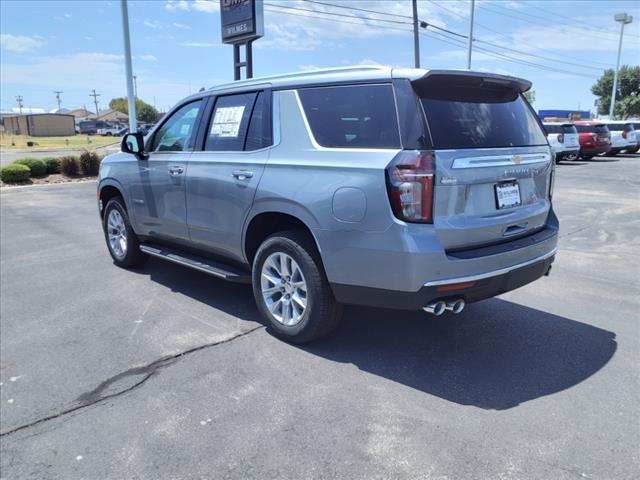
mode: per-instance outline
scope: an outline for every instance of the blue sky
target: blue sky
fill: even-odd
[[[589,89],[604,68],[615,65],[619,27],[613,20],[613,13],[629,12],[636,20],[626,28],[621,64],[640,64],[640,2],[619,0],[599,1],[540,1],[476,0],[475,46],[486,50],[473,52],[472,69],[522,76],[533,81],[536,92],[535,108],[593,109],[594,98]],[[54,90],[62,90],[62,107],[75,108],[84,105],[93,109],[92,88],[101,93],[100,108],[106,107],[110,98],[125,95],[120,1],[69,1],[1,0],[0,9],[1,56],[0,61],[0,105],[3,110],[16,106],[15,95],[23,95],[25,107],[56,108]],[[260,76],[311,68],[360,64],[382,64],[407,67],[413,66],[412,34],[404,16],[412,14],[409,0],[322,0],[326,3],[383,12],[393,16],[340,8],[302,0],[265,0],[265,36],[254,44],[254,76]],[[133,66],[138,82],[138,96],[164,110],[189,93],[232,79],[232,47],[220,43],[219,0],[138,0],[129,2]],[[421,63],[426,68],[466,68],[466,41],[430,27],[421,38]],[[463,34],[468,30],[469,0],[420,0],[419,17],[430,24]],[[495,53],[537,65],[526,65],[495,57]],[[334,13],[322,15],[304,10]],[[374,21],[379,18],[398,23]]]

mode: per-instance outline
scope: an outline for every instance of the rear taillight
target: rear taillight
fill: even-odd
[[[563,143],[564,141],[564,133],[563,135],[562,133],[557,135],[557,140],[559,143]]]
[[[627,132],[625,131],[623,131],[622,134],[623,139],[627,139],[628,137]]]
[[[551,202],[553,195],[555,180],[555,162],[553,162],[551,166],[550,180],[549,183],[549,199]]]
[[[432,223],[432,215],[435,163],[432,151],[401,151],[390,163],[386,169],[387,188],[391,205],[395,216],[400,219],[409,222]]]

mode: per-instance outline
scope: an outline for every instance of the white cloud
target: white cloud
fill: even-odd
[[[205,42],[184,42],[186,43],[181,43],[180,46],[192,47],[197,48],[209,48],[218,46],[220,46],[213,43]]]
[[[13,52],[26,52],[37,48],[45,44],[46,42],[42,40],[42,37],[36,36],[31,37],[29,36],[5,34],[0,34],[0,48]]]
[[[51,85],[64,85],[70,88],[92,88],[98,85],[107,85],[113,82],[124,82],[124,68],[122,55],[90,52],[69,54],[35,57],[29,59],[27,63],[4,63],[0,75],[1,80],[3,84],[20,84],[47,88]],[[83,71],[82,75],[73,75],[68,73],[77,70],[78,65],[82,65]]]
[[[209,13],[213,13],[219,11],[219,0],[166,0],[165,9],[170,12],[183,11],[193,11]]]
[[[64,13],[63,15],[58,15],[53,18],[56,20],[64,20],[72,18],[72,14],[68,13]]]
[[[153,29],[162,29],[163,27],[162,23],[160,21],[156,20],[150,20],[146,19],[143,21],[143,25]]]
[[[158,62],[158,58],[151,54],[146,54],[144,55],[140,55],[138,58],[144,61],[153,63]]]
[[[177,22],[173,22],[173,26],[180,29],[190,29],[191,27],[185,24],[184,24]]]
[[[88,41],[92,41],[93,39],[93,37],[89,36],[84,36],[84,39]]]

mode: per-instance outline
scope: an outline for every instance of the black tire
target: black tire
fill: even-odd
[[[116,265],[125,268],[129,268],[141,265],[145,263],[148,257],[140,249],[140,244],[136,235],[131,226],[122,197],[113,197],[108,202],[105,208],[103,218],[103,229],[108,250],[113,260]],[[124,223],[126,234],[126,248],[123,255],[118,255],[111,246],[109,238],[109,221],[111,212],[115,210],[119,213]]]
[[[305,343],[321,338],[333,330],[339,323],[342,313],[342,305],[336,301],[326,277],[319,254],[312,239],[304,231],[289,231],[279,232],[268,237],[260,246],[254,258],[252,273],[253,290],[256,303],[260,311],[267,320],[271,331],[278,337],[286,341],[294,343]],[[269,310],[262,295],[261,279],[263,265],[270,255],[277,252],[286,254],[296,262],[303,275],[306,282],[306,306],[298,323],[291,325],[286,325],[277,320]]]

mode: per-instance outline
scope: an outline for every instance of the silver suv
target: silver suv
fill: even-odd
[[[552,208],[554,161],[541,124],[522,94],[531,87],[527,80],[481,72],[355,67],[240,81],[189,96],[172,109],[144,139],[139,133],[124,136],[121,151],[102,161],[98,186],[99,209],[109,251],[116,265],[124,267],[139,265],[150,254],[230,281],[252,283],[256,303],[275,334],[289,341],[306,342],[324,335],[336,326],[344,303],[424,311],[437,315],[461,312],[467,303],[485,299],[527,284],[548,273],[556,251],[558,222]]]

